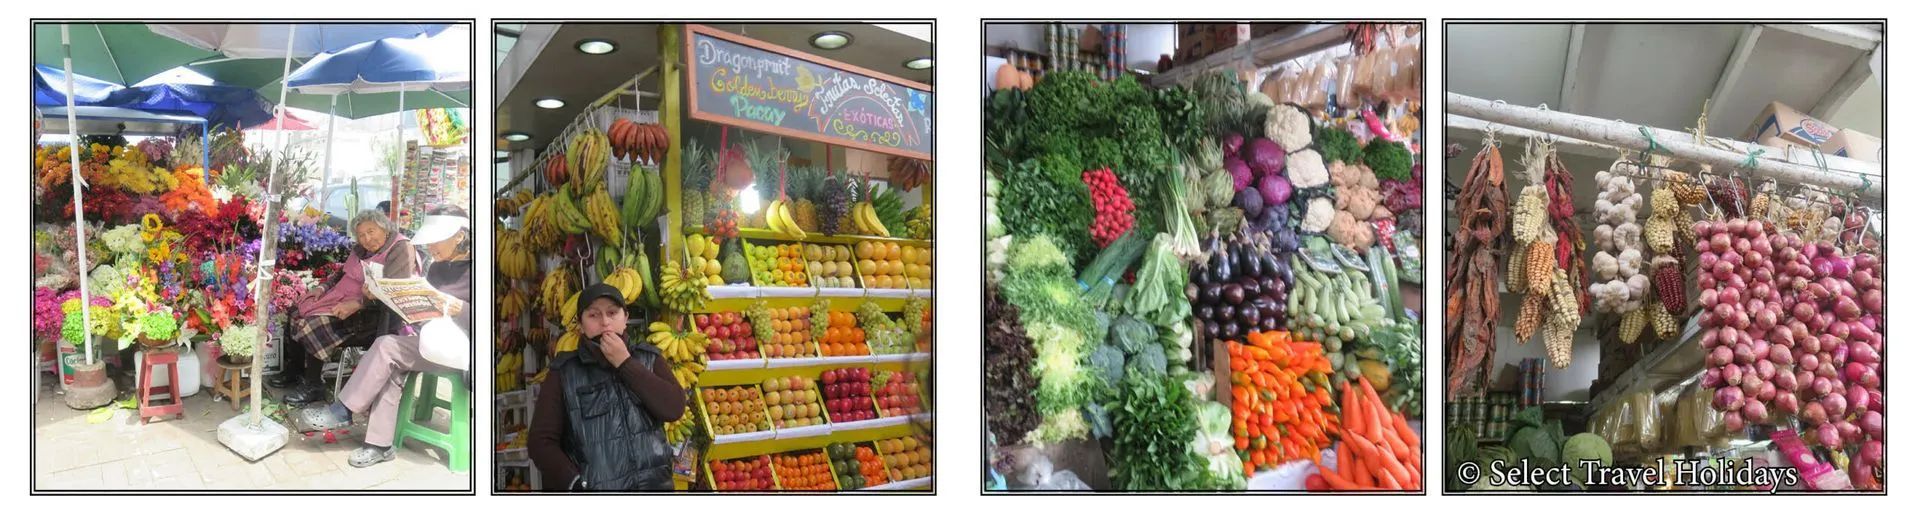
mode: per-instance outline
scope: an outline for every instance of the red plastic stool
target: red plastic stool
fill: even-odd
[[[139,390],[140,405],[139,412],[142,424],[146,424],[152,416],[174,416],[184,419],[184,403],[178,392],[178,354],[164,349],[145,352],[141,367]],[[156,366],[166,365],[169,379],[167,386],[153,386],[152,379]],[[166,395],[168,399],[165,405],[153,405],[152,398],[155,394]]]

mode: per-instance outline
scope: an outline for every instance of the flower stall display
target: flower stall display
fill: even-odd
[[[93,337],[95,359],[138,345],[165,346],[190,339],[212,341],[224,354],[252,357],[261,343],[253,289],[263,234],[267,171],[277,158],[282,170],[275,187],[292,196],[307,191],[311,159],[302,155],[236,150],[237,133],[215,137],[216,152],[213,167],[201,167],[198,138],[178,142],[162,137],[116,146],[96,142],[80,147],[83,211],[74,213],[69,145],[43,145],[35,151],[34,207],[35,343],[45,350],[57,344],[76,354]],[[325,214],[309,209],[279,216],[281,230],[270,300],[275,313],[291,312],[297,300],[337,275],[353,244],[350,237],[324,224]],[[87,263],[80,262],[74,234],[76,223],[85,223]],[[84,282],[91,302],[90,325],[82,318],[80,286]]]

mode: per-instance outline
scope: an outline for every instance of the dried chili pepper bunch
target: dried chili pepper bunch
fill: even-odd
[[[1496,142],[1488,141],[1477,155],[1455,203],[1461,221],[1451,240],[1451,248],[1446,257],[1446,333],[1450,394],[1457,398],[1464,394],[1474,394],[1483,389],[1489,379],[1500,307],[1497,255],[1505,254],[1511,243],[1507,230],[1509,218],[1502,159]]]

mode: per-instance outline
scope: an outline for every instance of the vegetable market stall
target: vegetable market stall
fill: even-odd
[[[1496,61],[1483,48],[1524,46],[1519,40],[1569,32],[1589,42],[1668,38],[1732,46],[1733,54],[1652,54],[1606,45],[1572,46],[1559,100],[1532,108],[1478,97],[1495,91],[1508,98],[1536,98],[1532,89],[1471,81],[1447,95],[1449,141],[1481,150],[1449,162],[1448,284],[1448,301],[1473,305],[1448,325],[1447,466],[1526,458],[1534,466],[1577,465],[1587,457],[1617,466],[1657,467],[1658,483],[1496,484],[1448,477],[1448,490],[1879,490],[1884,479],[1883,306],[1884,176],[1875,138],[1836,127],[1795,110],[1806,105],[1867,131],[1883,122],[1877,115],[1837,107],[1879,93],[1873,78],[1786,73],[1780,63],[1839,52],[1854,56],[1862,69],[1875,61],[1877,43],[1858,47],[1805,33],[1878,33],[1878,28],[1736,24],[1575,26],[1526,31],[1477,27],[1461,35],[1464,69],[1477,70]],[[1590,62],[1725,62],[1717,79],[1651,96],[1629,94],[1642,84],[1617,77],[1583,73]],[[1798,483],[1685,480],[1677,469],[1748,462],[1754,466],[1797,472]],[[1747,107],[1727,100],[1776,98],[1746,131],[1725,114]],[[1633,113],[1647,104],[1691,103],[1699,112]],[[1801,96],[1805,80],[1832,84],[1826,95]],[[1847,70],[1847,62],[1813,61],[1808,66]],[[1683,127],[1679,131],[1645,123],[1648,117]],[[1465,231],[1488,231],[1492,238],[1464,236]],[[1538,333],[1545,345],[1526,345]]]
[[[1177,44],[1250,29],[1245,24],[1088,25],[991,24],[987,33],[1008,57],[987,60],[994,90],[986,100],[987,330],[984,403],[995,490],[1080,489],[1135,491],[1278,489],[1307,490],[1419,490],[1421,402],[1420,229],[1419,24],[1285,24],[1204,56],[1146,79],[1127,74],[1107,79],[1066,66],[1052,68],[1044,50],[1024,47],[1020,34],[1082,34],[1077,45],[1119,45],[1122,38],[1086,37],[1104,31],[1129,35],[1178,34]],[[1124,59],[1129,52],[1093,52]]]
[[[496,422],[496,489],[532,490],[542,483],[525,450],[525,423],[550,358],[584,344],[571,317],[576,290],[598,280],[614,284],[628,293],[630,323],[666,356],[689,399],[686,414],[666,427],[676,454],[676,485],[683,490],[931,490],[932,477],[932,87],[712,27],[637,24],[530,26],[530,31],[602,30],[658,52],[638,59],[639,72],[592,100],[545,150],[525,152],[524,168],[497,193],[500,314],[495,402],[506,415]],[[859,25],[829,24],[821,29],[866,30]],[[775,30],[751,25],[742,31]]]

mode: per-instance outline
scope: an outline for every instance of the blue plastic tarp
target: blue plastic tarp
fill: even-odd
[[[36,106],[64,106],[66,102],[66,75],[62,69],[44,65],[36,65],[34,77],[34,101]],[[106,99],[109,94],[124,87],[112,83],[84,75],[74,74],[74,82],[75,100],[78,105],[92,105]]]
[[[127,88],[89,77],[75,75],[75,105],[81,106],[111,107],[158,114],[183,115],[206,119],[213,127],[251,127],[272,119],[272,105],[254,89],[232,86],[181,84],[162,84]],[[45,66],[36,66],[34,99],[35,105],[48,107],[65,106],[65,76],[61,70]]]
[[[176,84],[161,84],[126,89],[114,92],[102,105],[126,108],[155,113],[176,114],[188,114],[205,118],[212,127],[242,128],[251,127],[272,119],[272,105],[253,89],[231,86]]]

